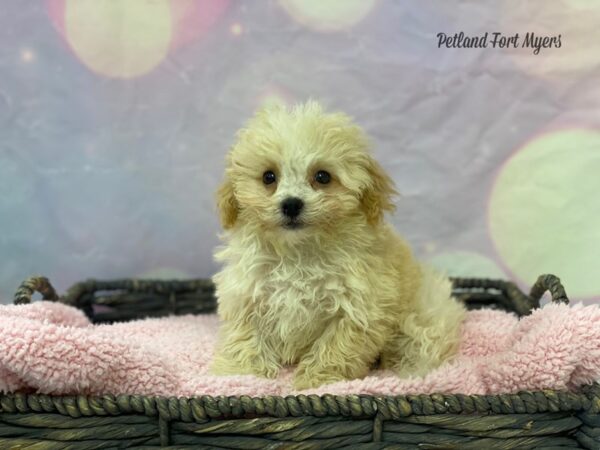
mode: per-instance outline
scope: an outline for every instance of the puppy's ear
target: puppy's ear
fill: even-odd
[[[220,215],[222,226],[226,229],[232,228],[236,221],[238,216],[239,206],[234,192],[233,185],[230,179],[226,177],[226,179],[219,188],[217,192],[217,203]]]
[[[369,156],[366,168],[369,178],[369,180],[361,196],[361,205],[368,222],[375,225],[381,222],[385,211],[393,211],[395,207],[392,201],[393,196],[398,194],[395,188],[392,180],[378,163],[374,159]]]

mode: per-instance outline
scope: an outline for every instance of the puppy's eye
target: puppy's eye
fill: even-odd
[[[315,173],[315,181],[316,181],[321,184],[328,184],[331,180],[331,175],[326,171],[321,170]]]
[[[263,175],[263,181],[265,185],[268,185],[273,183],[276,181],[276,177],[273,171],[265,171]]]

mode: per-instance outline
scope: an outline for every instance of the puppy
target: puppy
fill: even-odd
[[[241,131],[227,158],[225,180],[217,193],[225,244],[214,256],[225,265],[214,277],[221,326],[219,340],[211,369],[214,374],[253,374],[265,377],[276,377],[281,366],[295,364],[294,388],[303,389],[343,380],[364,377],[378,359],[382,368],[393,369],[402,377],[423,375],[453,356],[457,349],[461,322],[465,312],[463,306],[451,297],[451,284],[446,278],[422,267],[413,257],[408,246],[384,220],[384,212],[393,210],[392,198],[395,190],[391,179],[370,155],[364,134],[346,115],[325,113],[317,103],[311,101],[290,110],[280,105],[272,105],[257,113]]]

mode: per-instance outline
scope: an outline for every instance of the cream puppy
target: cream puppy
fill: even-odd
[[[408,246],[384,219],[384,212],[393,210],[391,197],[395,192],[392,181],[370,154],[364,134],[345,114],[326,114],[316,102],[309,102],[289,110],[279,104],[262,109],[239,133],[237,140],[227,157],[225,180],[218,192],[218,204],[225,233],[225,246],[216,251],[216,259],[224,263],[223,269],[214,276],[221,325],[219,341],[210,371],[215,374],[251,374],[274,378],[283,365],[297,364],[293,386],[302,389],[342,380],[364,377],[379,358],[381,368],[395,369],[400,376],[422,375],[452,357],[457,349],[464,307],[451,297],[451,284],[446,278],[422,267],[413,257]]]

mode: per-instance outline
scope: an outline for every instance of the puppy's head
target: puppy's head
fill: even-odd
[[[385,210],[393,210],[391,198],[395,191],[391,180],[369,153],[363,132],[346,115],[325,113],[317,103],[311,101],[290,110],[281,105],[271,105],[259,111],[239,133],[237,140],[227,157],[225,181],[218,191],[218,202],[223,226],[228,229],[241,224],[255,225],[265,230],[296,235],[323,230],[335,231],[348,217],[361,218],[371,224],[379,224]]]

